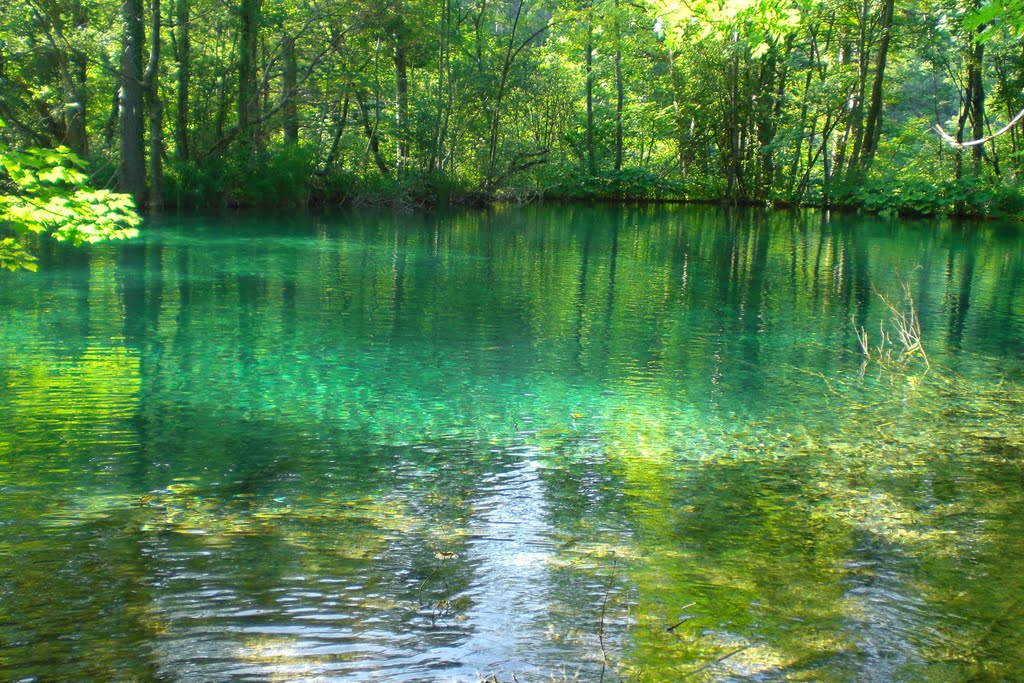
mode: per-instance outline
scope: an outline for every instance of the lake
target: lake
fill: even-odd
[[[16,681],[671,681],[991,681],[1024,678],[1024,241],[1014,226],[675,206],[537,206],[424,217],[392,213],[161,219],[132,242],[71,249],[45,243],[39,273],[0,274],[0,679]],[[895,321],[918,332],[924,352],[907,353]]]

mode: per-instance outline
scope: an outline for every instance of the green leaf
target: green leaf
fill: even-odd
[[[79,170],[86,167],[85,162],[65,147],[50,150],[33,148],[19,152],[0,145],[0,164],[13,187],[5,193],[0,189],[0,225],[17,233],[48,233],[55,239],[76,245],[111,239],[128,239],[136,236],[141,219],[130,196],[91,188],[86,184],[87,176]],[[36,270],[35,258],[15,238],[0,238],[0,268]]]

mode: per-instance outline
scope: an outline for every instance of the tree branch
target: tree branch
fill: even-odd
[[[1022,109],[1008,124],[1001,129],[990,135],[979,139],[962,142],[958,142],[944,130],[940,124],[936,124],[933,128],[940,136],[944,140],[956,149],[961,149],[972,146],[981,145],[986,143],[1010,131],[1024,119],[1024,109]]]

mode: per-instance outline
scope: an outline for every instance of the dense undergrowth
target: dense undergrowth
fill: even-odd
[[[297,147],[280,153],[263,155],[253,160],[222,156],[201,163],[173,161],[168,164],[163,205],[166,209],[259,208],[373,206],[420,210],[452,205],[477,206],[504,202],[519,203],[538,200],[581,201],[716,202],[761,205],[826,207],[886,215],[1017,218],[1024,215],[1024,188],[1014,180],[971,178],[937,180],[894,172],[874,174],[855,185],[838,183],[827,190],[820,186],[798,201],[782,195],[728,197],[715,179],[692,178],[686,181],[660,175],[649,169],[633,168],[591,174],[577,168],[551,168],[513,184],[483,190],[478,179],[465,179],[440,172],[408,172],[398,175],[319,169],[310,151]]]

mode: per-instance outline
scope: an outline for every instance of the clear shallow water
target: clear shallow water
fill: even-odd
[[[0,289],[0,678],[14,680],[194,680],[499,681],[594,680],[753,680],[920,681],[1009,680],[1024,676],[1024,431],[1024,241],[1009,228],[687,208],[543,207],[431,218],[370,214],[303,219],[169,220],[130,244],[46,253],[40,273],[4,275]],[[862,361],[853,324],[867,328],[875,345],[890,315],[875,290],[899,303],[899,276],[911,284],[932,366]]]

